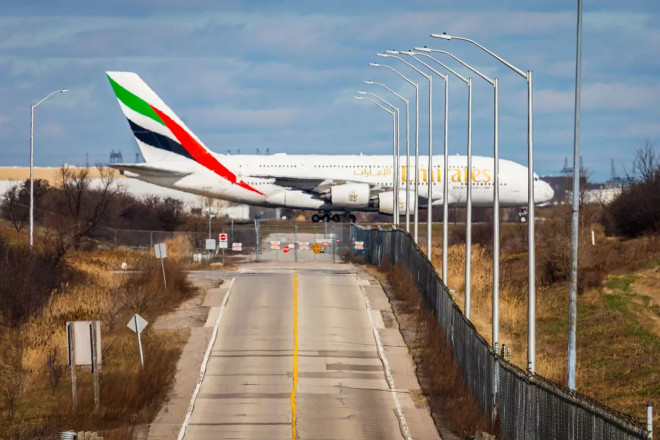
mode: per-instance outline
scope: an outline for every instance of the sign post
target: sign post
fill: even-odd
[[[167,256],[166,245],[165,243],[159,243],[154,246],[156,258],[160,259],[163,276],[164,284],[165,289],[167,290],[167,285],[165,272],[164,265],[164,260]]]
[[[222,263],[223,265],[225,261],[224,259],[225,255],[225,251],[228,247],[228,234],[227,234],[223,232],[219,234],[219,241],[218,246],[222,251]]]
[[[71,321],[66,323],[67,335],[67,348],[69,364],[71,368],[73,406],[74,412],[77,411],[78,402],[77,395],[77,366],[90,366],[93,374],[93,382],[95,413],[99,410],[100,403],[99,394],[99,369],[102,364],[101,334],[100,321]]]
[[[148,324],[148,322],[138,314],[134,314],[134,315],[126,326],[137,334],[141,365],[144,370],[144,362],[143,351],[141,341],[141,333]]]

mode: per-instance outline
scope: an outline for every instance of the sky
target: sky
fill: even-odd
[[[317,2],[303,1],[227,0],[217,1],[121,0],[111,1],[4,0],[0,5],[0,166],[27,166],[29,162],[30,107],[53,90],[68,88],[71,92],[54,96],[35,109],[35,166],[108,162],[111,150],[121,151],[125,162],[135,162],[137,147],[104,73],[111,69],[137,72],[210,149],[220,153],[251,154],[262,152],[297,154],[392,154],[392,119],[374,104],[353,99],[359,89],[377,93],[403,109],[403,103],[381,87],[363,84],[364,79],[381,82],[414,101],[414,88],[386,69],[369,66],[369,62],[387,63],[420,84],[420,153],[428,153],[428,81],[397,59],[377,58],[376,53],[387,49],[406,50],[423,45],[452,52],[489,76],[500,78],[500,157],[527,164],[526,80],[467,42],[432,39],[428,34],[444,32],[476,40],[519,68],[534,71],[534,122],[535,170],[541,175],[557,173],[573,155],[573,115],[575,74],[576,0],[539,1],[463,2],[440,0],[395,1],[379,0]],[[595,182],[609,179],[612,159],[619,176],[629,170],[635,148],[660,140],[660,5],[657,0],[619,1],[584,2],[581,155]],[[492,86],[474,75],[473,146],[475,154],[492,156]],[[449,80],[449,154],[466,154],[467,90],[455,77]],[[444,86],[436,76],[433,89],[433,150],[437,155],[443,152]],[[465,76],[470,72],[440,53],[436,57]]]

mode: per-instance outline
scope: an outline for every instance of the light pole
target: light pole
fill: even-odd
[[[499,277],[500,233],[499,188],[499,95],[498,87],[499,85],[498,77],[492,79],[449,52],[437,49],[421,48],[418,47],[414,49],[424,52],[440,53],[448,55],[473,72],[493,86],[494,98],[493,156],[493,173],[494,177],[493,186],[494,197],[493,214],[493,276],[492,299],[492,345],[495,351],[498,352],[499,338]]]
[[[393,150],[396,151],[397,137],[397,115],[394,110],[392,110],[369,96],[361,95],[363,96],[354,96],[355,99],[363,100],[367,100],[377,105],[377,106],[391,114],[393,118]]]
[[[65,93],[69,91],[68,89],[61,89],[59,90],[55,90],[35,104],[31,106],[31,115],[30,138],[30,203],[29,220],[30,224],[29,237],[29,245],[31,249],[34,244],[34,169],[34,110],[40,105],[52,96],[58,93]]]
[[[375,93],[362,91],[358,91],[358,94],[372,96],[387,106],[395,112],[395,141],[393,149],[393,171],[392,176],[393,180],[392,184],[393,192],[393,226],[398,227],[400,217],[399,202],[398,167],[399,169],[400,133],[400,117],[399,108],[395,106]]]
[[[449,80],[449,76],[438,71],[416,57],[416,53],[409,51],[400,51],[399,53],[411,57],[439,76],[444,80],[445,88],[445,93],[444,102],[445,106],[444,119],[444,137],[443,160],[443,174],[442,178],[443,186],[443,222],[442,245],[442,277],[446,287],[448,284],[448,228],[449,186],[448,147],[449,149],[448,138],[448,130],[449,126],[448,122]],[[432,170],[431,163],[431,159],[429,156],[429,169]]]
[[[536,292],[535,287],[535,226],[534,183],[533,146],[533,72],[529,69],[526,73],[513,65],[475,41],[467,38],[448,35],[444,34],[431,34],[432,37],[448,40],[456,39],[468,42],[478,47],[511,69],[522,77],[526,79],[527,83],[528,100],[527,105],[528,124],[527,128],[528,150],[528,215],[527,219],[528,223],[528,339],[527,368],[530,373],[535,374],[536,352],[536,337],[535,322],[536,318],[535,301]]]
[[[426,78],[429,83],[429,155],[429,164],[427,172],[428,196],[427,207],[427,256],[431,261],[432,237],[432,182],[433,178],[432,159],[432,90],[433,88],[432,75],[428,75],[418,68],[398,55],[398,51],[386,51],[386,53],[377,53],[377,56],[395,58],[401,61]],[[418,163],[415,163],[415,169],[416,173],[419,173]]]
[[[374,85],[379,85],[391,92],[394,95],[403,100],[406,106],[406,148],[407,160],[409,157],[409,100],[396,92],[386,85],[378,82],[370,81],[364,81],[365,84]],[[406,182],[405,211],[406,213],[406,231],[410,233],[410,224],[409,193],[409,180],[407,177]],[[396,191],[399,192],[401,179],[399,175],[401,167],[399,163],[400,159],[399,139],[397,137],[397,150],[396,154],[397,158],[397,162],[396,166],[397,172],[397,178]],[[399,210],[397,206],[397,215]]]
[[[416,104],[415,115],[415,165],[414,188],[414,240],[416,244],[418,241],[418,216],[419,212],[418,207],[419,172],[418,167],[419,143],[419,84],[411,80],[389,65],[376,63],[369,63],[370,66],[387,68],[415,87]],[[406,188],[407,194],[409,193],[410,175],[410,153],[407,144],[406,159]]]
[[[465,265],[465,304],[464,308],[465,312],[465,316],[469,319],[471,310],[471,235],[472,217],[472,78],[466,78],[433,57],[425,53],[411,52],[411,56],[431,70],[435,73],[439,74],[436,70],[419,59],[418,56],[426,57],[441,66],[459,79],[467,85],[468,95],[467,145],[466,190],[467,188],[466,201],[466,237],[465,246],[466,250]],[[444,197],[448,202],[448,151],[445,149],[445,162],[444,167],[445,179]],[[447,263],[445,256],[449,252],[445,244],[448,240],[445,225],[443,225],[443,271],[445,270]],[[445,204],[445,209],[449,205]]]

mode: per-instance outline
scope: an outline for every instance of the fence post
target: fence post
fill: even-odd
[[[296,223],[294,226],[294,256],[295,262],[298,262],[298,226]]]
[[[259,259],[260,250],[259,231],[259,224],[258,219],[254,218],[255,230],[255,239],[256,243],[255,250],[255,260],[258,261]]]

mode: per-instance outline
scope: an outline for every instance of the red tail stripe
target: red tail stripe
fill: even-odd
[[[151,106],[158,116],[181,144],[197,162],[234,184],[236,184],[243,188],[254,192],[263,196],[264,194],[242,181],[237,182],[237,176],[223,165],[214,157],[195,139],[184,129],[164,113],[155,107]]]

